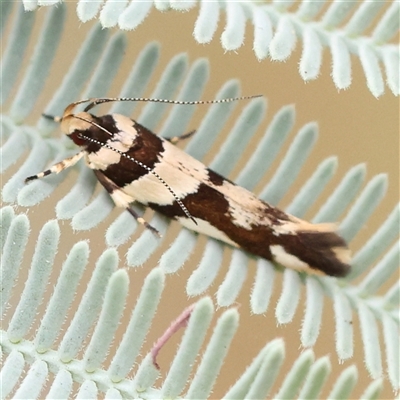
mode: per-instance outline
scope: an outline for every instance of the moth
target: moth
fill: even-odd
[[[136,121],[119,114],[112,114],[96,116],[88,112],[97,105],[115,101],[151,101],[176,104],[198,104],[227,102],[246,99],[258,96],[206,101],[180,101],[139,98],[94,98],[75,102],[67,106],[62,117],[44,116],[60,123],[61,131],[82,149],[79,153],[56,164],[47,170],[26,178],[26,182],[59,172],[74,165],[82,158],[112,198],[116,206],[125,208],[137,221],[158,236],[158,230],[149,224],[129,206],[136,201],[180,222],[185,227],[284,266],[295,270],[341,277],[349,272],[350,253],[345,241],[336,232],[336,224],[313,224],[289,214],[263,201],[249,191],[235,184],[212,170],[174,145],[180,139],[190,136],[192,132],[177,138],[165,139],[156,135]],[[88,103],[84,111],[73,113],[77,105]]]

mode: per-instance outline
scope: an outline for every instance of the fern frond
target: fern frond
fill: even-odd
[[[183,271],[184,264],[193,263],[194,269],[187,281],[186,292],[192,296],[205,293],[222,273],[226,274],[216,291],[217,306],[232,306],[242,293],[245,282],[253,281],[250,302],[252,314],[267,313],[280,274],[278,268],[265,260],[255,260],[256,272],[247,267],[253,260],[239,250],[232,250],[228,260],[224,255],[225,245],[210,239],[202,250],[196,235],[182,228],[171,242],[173,225],[156,213],[152,222],[162,232],[169,247],[156,262],[159,266],[147,279],[158,273],[158,284],[145,284],[120,347],[112,357],[115,362],[109,370],[104,366],[105,356],[126,304],[128,283],[125,271],[117,271],[117,249],[107,249],[99,259],[89,285],[71,322],[63,333],[64,316],[72,303],[76,287],[82,279],[89,255],[89,244],[83,240],[72,247],[36,335],[28,337],[52,269],[60,235],[56,221],[47,222],[40,233],[23,294],[13,293],[13,285],[21,271],[24,251],[29,237],[29,220],[24,214],[15,216],[11,207],[4,207],[1,214],[2,276],[2,311],[6,315],[12,296],[19,301],[4,333],[2,347],[8,355],[1,376],[23,376],[25,365],[32,365],[19,389],[13,389],[17,380],[9,378],[3,392],[21,396],[39,393],[50,373],[56,375],[49,393],[66,393],[68,397],[75,378],[80,383],[79,396],[96,397],[99,391],[110,396],[138,394],[143,387],[156,396],[172,397],[185,393],[184,382],[191,381],[186,396],[209,396],[224,356],[222,352],[213,365],[210,355],[223,347],[217,334],[210,342],[197,376],[172,384],[191,362],[181,360],[163,385],[155,386],[156,375],[150,354],[144,357],[131,382],[127,376],[137,358],[161,296],[164,275]],[[77,177],[68,193],[60,199],[57,190],[69,173],[63,173],[24,186],[25,177],[75,152],[66,140],[53,138],[54,123],[40,117],[35,126],[26,121],[44,87],[50,62],[56,51],[65,14],[65,5],[49,8],[31,63],[20,82],[17,75],[33,23],[32,13],[23,13],[21,7],[15,15],[16,22],[27,26],[20,32],[13,25],[2,60],[2,101],[9,99],[9,111],[1,117],[2,146],[0,150],[2,178],[2,201],[34,208],[51,196],[58,201],[55,207],[57,219],[69,220],[72,228],[82,233],[102,223],[109,225],[105,234],[107,247],[119,247],[131,241],[136,229],[134,221],[123,212],[112,222],[109,218],[114,206],[105,191],[96,192],[96,180],[84,165],[77,165]],[[332,304],[335,327],[334,340],[339,360],[348,360],[354,356],[354,316],[359,320],[366,368],[374,381],[364,392],[366,398],[373,398],[382,388],[381,376],[386,372],[394,391],[399,389],[399,344],[398,340],[400,289],[396,274],[398,270],[400,209],[397,205],[384,223],[355,254],[351,274],[345,280],[305,276],[289,270],[283,272],[282,286],[275,312],[276,322],[289,324],[299,312],[303,287],[306,295],[300,338],[302,347],[313,347],[319,337],[325,308]],[[210,107],[185,151],[199,159],[207,158],[228,121],[233,121],[229,133],[218,153],[208,164],[222,174],[237,175],[236,182],[249,189],[258,191],[261,198],[277,205],[291,189],[301,168],[309,158],[318,137],[317,123],[308,123],[292,132],[296,121],[294,106],[284,106],[272,116],[268,127],[264,130],[266,99],[254,99],[242,107],[239,117],[233,113],[236,104],[216,104]],[[301,217],[326,193],[332,192],[312,218],[313,222],[341,220],[340,231],[351,242],[377,208],[387,189],[387,175],[379,174],[365,184],[366,166],[358,165],[346,172],[333,191],[329,188],[338,164],[336,156],[322,160],[285,209]],[[123,33],[112,34],[94,25],[55,94],[44,109],[47,114],[59,114],[67,103],[81,97],[104,96],[113,83],[126,51],[127,38]],[[266,396],[270,392],[280,399],[295,391],[305,398],[320,395],[331,364],[326,357],[315,361],[310,350],[300,356],[281,388],[275,386],[284,357],[282,340],[276,340],[269,343],[227,393],[226,398]],[[202,58],[190,64],[186,54],[178,54],[168,62],[154,88],[150,85],[160,64],[160,46],[154,42],[148,44],[138,56],[120,92],[122,96],[139,96],[150,91],[152,97],[194,100],[203,96],[209,72],[209,62]],[[176,107],[170,110],[164,104],[146,104],[138,113],[137,121],[165,136],[186,132],[194,110],[189,107]],[[129,244],[124,263],[136,268],[149,261],[163,243],[146,231]],[[329,396],[340,398],[351,395],[357,380],[357,367],[348,367],[338,376]],[[229,309],[218,322],[230,338],[236,328],[237,311]],[[223,83],[215,98],[234,97],[240,93],[239,81],[231,80]],[[244,149],[250,150],[256,131],[265,130],[244,168],[239,171],[238,161]],[[112,111],[131,115],[135,104],[121,103],[113,106]],[[195,359],[201,347],[188,344],[182,352]],[[286,12],[286,21],[280,22],[283,38],[294,17]],[[228,11],[235,18],[240,18],[241,2]],[[302,14],[312,13],[307,7],[318,3],[303,2]],[[113,22],[112,9],[107,1],[107,20]],[[262,8],[265,15],[275,12],[272,5]],[[202,7],[220,7],[217,3],[202,2]],[[271,175],[268,185],[262,184],[266,172]],[[194,251],[200,256],[200,261],[194,261]],[[276,369],[276,376],[271,375],[271,365]],[[160,10],[167,3],[156,2]],[[11,10],[5,6],[2,18]],[[123,382],[115,386],[115,376]],[[17,57],[9,49],[15,46]],[[262,5],[249,4],[258,10]],[[101,3],[89,2],[93,8]],[[262,17],[258,23],[267,25]],[[311,43],[314,36],[308,33]]]
[[[327,5],[321,1],[284,2],[276,1],[270,3],[241,1],[237,2],[186,1],[148,1],[144,2],[112,1],[91,1],[79,0],[77,7],[77,14],[82,23],[97,17],[104,29],[116,26],[123,30],[135,30],[146,18],[153,7],[161,11],[188,11],[198,7],[198,15],[194,26],[193,35],[196,41],[202,44],[209,43],[214,37],[217,30],[220,14],[225,13],[226,23],[220,39],[224,51],[235,51],[243,45],[246,31],[246,24],[251,25],[253,32],[253,50],[259,61],[268,57],[276,61],[284,61],[293,53],[297,41],[302,42],[302,53],[299,63],[299,72],[304,81],[316,79],[320,73],[324,48],[328,49],[332,57],[332,77],[337,89],[345,89],[350,86],[352,78],[351,54],[358,57],[364,71],[367,85],[372,94],[377,97],[384,93],[384,80],[381,67],[385,69],[387,85],[396,96],[400,94],[399,72],[399,48],[393,41],[399,30],[399,2],[366,1],[354,3],[335,1]],[[58,2],[40,1],[36,4],[24,0],[25,9],[31,10],[40,5],[50,5]]]
[[[126,271],[118,268],[118,256],[115,249],[107,249],[99,258],[77,308],[70,303],[82,278],[83,271],[88,265],[89,247],[86,242],[79,242],[73,246],[61,269],[49,300],[45,302],[44,313],[38,311],[46,288],[50,282],[50,272],[55,266],[53,262],[60,239],[60,229],[55,220],[46,223],[40,232],[24,289],[15,310],[2,309],[3,322],[8,319],[7,313],[14,312],[1,334],[1,348],[7,356],[1,371],[1,397],[24,398],[28,397],[67,398],[73,395],[75,383],[79,383],[76,397],[95,398],[104,395],[114,398],[178,398],[207,398],[211,392],[238,325],[238,311],[230,308],[219,317],[191,381],[192,367],[201,350],[214,313],[211,300],[207,298],[200,299],[194,307],[177,352],[165,378],[156,384],[159,375],[152,350],[143,358],[139,354],[160,302],[165,283],[165,275],[160,268],[153,269],[146,278],[134,307],[128,304],[129,279]],[[284,341],[276,338],[264,347],[245,371],[227,392],[224,398],[264,398],[275,388],[285,356]],[[295,362],[274,397],[284,399],[300,391],[306,399],[312,394],[317,397],[330,373],[330,363],[327,357],[317,360],[311,350],[306,350]],[[4,255],[10,254],[17,246],[23,254],[27,244],[25,232],[29,229],[29,221],[25,214],[15,215],[11,206],[1,209],[1,223]],[[20,274],[21,260],[11,263],[10,258],[2,258],[2,277],[6,275],[9,266],[15,267],[13,278],[2,280],[3,292],[8,293],[7,299],[20,296],[12,287]],[[337,380],[334,390],[351,393],[356,379],[356,368],[350,367]],[[115,348],[111,345],[123,314],[130,314],[129,323],[124,329],[122,339]],[[38,329],[30,341],[28,331],[38,316],[41,320]],[[382,381],[373,382],[373,392],[378,394],[382,387]],[[73,314],[66,327],[62,328],[67,314]],[[129,376],[136,362],[138,365],[133,376]],[[58,344],[54,342],[59,335]]]
[[[60,228],[55,220],[46,223],[40,232],[24,289],[12,316],[8,317],[9,310],[2,305],[1,314],[4,322],[8,320],[6,329],[1,332],[1,348],[7,356],[1,371],[1,397],[6,398],[12,394],[14,398],[38,397],[47,391],[46,398],[69,398],[73,393],[73,383],[80,383],[76,397],[97,398],[101,393],[114,398],[152,397],[163,398],[207,398],[216,380],[232,339],[238,327],[238,313],[236,309],[227,309],[219,318],[188,388],[185,389],[194,363],[201,349],[214,312],[211,300],[205,297],[197,302],[192,312],[180,345],[167,375],[161,384],[154,385],[159,374],[152,351],[142,358],[139,354],[156,313],[166,279],[160,267],[153,269],[146,278],[134,308],[128,305],[129,278],[126,271],[118,268],[118,256],[115,249],[107,249],[99,258],[77,308],[71,305],[84,270],[88,264],[89,245],[84,241],[74,244],[62,267],[52,294],[42,313],[39,308],[50,280],[50,271],[55,269],[54,261],[60,241]],[[224,398],[265,398],[279,376],[279,371],[285,357],[283,340],[276,339],[265,346],[244,373],[227,392]],[[21,255],[25,252],[29,235],[29,220],[25,214],[15,215],[11,206],[1,209],[1,230],[4,246],[1,266],[3,297],[6,302],[19,293],[13,293],[13,286],[21,272]],[[300,390],[306,397],[312,392],[315,396],[322,390],[324,379],[330,374],[330,364],[327,356],[316,361],[312,350],[306,350],[295,362],[274,398],[287,398]],[[132,314],[116,349],[112,345],[120,319],[127,313]],[[353,386],[339,377],[335,390],[351,390]],[[37,331],[30,340],[29,329],[39,316],[41,320]],[[73,314],[66,327],[62,327],[67,313]],[[383,384],[376,380],[373,391],[379,392]],[[128,377],[134,365],[140,360],[133,377]],[[111,349],[111,362],[107,365],[107,354]],[[10,260],[10,254],[18,254],[16,259]],[[25,375],[23,369],[30,366]],[[351,367],[353,376],[357,371]],[[54,342],[59,335],[59,344]],[[16,387],[18,379],[23,381]],[[315,376],[319,376],[317,386]]]

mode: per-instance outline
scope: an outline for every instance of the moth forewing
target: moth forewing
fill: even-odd
[[[334,276],[345,276],[349,271],[350,253],[344,240],[338,235],[334,224],[313,224],[290,215],[257,198],[254,194],[226,179],[166,140],[158,136],[134,120],[119,114],[96,116],[87,112],[98,104],[113,101],[152,101],[176,104],[199,104],[220,103],[256,97],[251,96],[231,99],[186,102],[158,99],[130,98],[88,99],[89,105],[81,112],[74,114],[74,108],[86,100],[70,104],[61,118],[53,118],[61,122],[61,130],[83,150],[78,155],[62,162],[48,170],[26,179],[36,179],[69,167],[83,156],[88,167],[94,170],[95,175],[110,195],[116,205],[127,209],[136,220],[158,235],[157,229],[151,226],[130,207],[130,203],[137,201],[156,210],[170,218],[176,219],[189,229],[202,233],[253,254],[299,271],[328,274]]]

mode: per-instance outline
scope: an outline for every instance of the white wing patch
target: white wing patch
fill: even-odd
[[[112,150],[105,147],[102,147],[98,152],[94,153],[87,153],[86,151],[85,157],[85,161],[88,166],[92,169],[99,170],[106,170],[110,165],[119,163],[121,158],[120,154]]]
[[[251,230],[254,225],[271,225],[271,221],[263,210],[267,211],[268,206],[259,199],[252,193],[242,187],[232,184],[228,181],[224,181],[222,186],[215,185],[210,182],[209,185],[222,193],[229,204],[229,212],[232,218],[232,222],[236,225],[247,230]]]
[[[237,243],[233,242],[225,233],[219,230],[210,224],[206,221],[198,218],[196,218],[197,225],[191,220],[187,218],[183,217],[178,217],[177,220],[185,227],[190,230],[197,232],[224,242],[234,247],[239,247]]]
[[[121,190],[130,195],[143,204],[154,203],[161,205],[170,205],[174,203],[175,199],[173,195],[155,175],[156,174],[162,178],[172,189],[176,196],[181,199],[185,198],[189,194],[196,193],[201,183],[207,180],[208,174],[207,168],[201,163],[191,157],[178,148],[166,141],[163,141],[164,150],[159,157],[159,162],[156,163],[153,169],[154,174],[148,173],[128,185],[124,186]]]
[[[113,140],[113,144],[115,141],[119,141],[123,144],[129,149],[133,144],[138,134],[136,130],[133,126],[133,121],[129,118],[125,116],[118,114],[112,114],[115,122],[115,126],[119,129],[119,133],[114,133]]]
[[[283,266],[299,271],[310,271],[311,269],[309,265],[305,262],[302,261],[297,257],[285,251],[285,249],[280,245],[270,245],[270,251],[274,258],[274,260]],[[322,272],[316,269],[312,269],[313,274],[325,275]]]
[[[117,152],[109,148],[110,147],[115,149],[124,153],[129,151],[133,144],[137,136],[137,130],[131,125],[133,124],[132,120],[124,116],[115,113],[113,116],[115,124],[119,131],[113,134],[113,137],[106,142],[106,146],[103,147],[98,151],[94,153],[88,153],[85,155],[85,159],[88,166],[93,169],[106,170],[108,166],[120,163],[121,155]]]

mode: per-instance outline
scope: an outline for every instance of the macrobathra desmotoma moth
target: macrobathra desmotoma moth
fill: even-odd
[[[255,97],[251,96],[232,99],[187,102],[157,99],[133,98],[117,98],[89,99],[76,102],[66,107],[62,117],[44,116],[60,123],[61,129],[74,143],[82,148],[79,153],[56,164],[49,169],[26,179],[27,182],[54,173],[58,173],[74,164],[83,157],[88,167],[93,170],[98,180],[108,192],[117,206],[125,208],[137,221],[158,235],[158,230],[150,225],[130,207],[130,203],[136,201],[178,221],[187,228],[207,235],[253,254],[292,269],[335,276],[345,276],[349,271],[350,253],[344,240],[336,233],[334,224],[313,224],[288,214],[257,198],[254,194],[224,178],[172,144],[193,132],[179,138],[165,139],[156,135],[134,120],[119,114],[96,116],[88,112],[96,105],[113,101],[151,101],[176,104],[193,104],[220,103]],[[89,102],[83,112],[74,113],[75,106]]]

